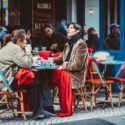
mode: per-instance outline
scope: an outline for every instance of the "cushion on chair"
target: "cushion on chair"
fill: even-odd
[[[94,79],[94,84],[97,85],[103,85],[100,79]],[[102,80],[104,81],[104,85],[109,84],[113,84],[115,82],[112,80]],[[90,79],[86,80],[86,83],[92,83],[92,81],[93,80]]]
[[[125,82],[125,78],[113,77],[109,77],[106,79],[112,80],[118,82]]]
[[[0,91],[0,95],[5,94],[9,94],[9,92],[7,91]]]
[[[14,91],[14,93],[17,92],[22,92],[26,93],[28,91],[25,89],[22,90]]]

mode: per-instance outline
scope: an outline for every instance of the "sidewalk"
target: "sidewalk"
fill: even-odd
[[[77,124],[77,122],[77,121],[82,120],[90,119],[94,119],[96,118],[100,119],[105,120],[108,122],[115,123],[113,124],[120,125],[125,125],[125,107],[124,103],[122,103],[122,106],[119,108],[115,106],[115,108],[113,109],[110,107],[108,107],[104,109],[102,109],[102,106],[97,106],[95,110],[95,107],[92,113],[90,110],[90,102],[87,102],[88,112],[89,113],[85,113],[83,109],[85,109],[82,106],[77,109],[75,109],[75,113],[71,116],[67,117],[52,117],[48,119],[40,120],[36,121],[34,120],[29,120],[25,121],[21,118],[14,118],[12,114],[1,114],[0,117],[0,125],[46,125],[62,123],[66,122],[76,121],[76,122],[75,122],[73,122]],[[59,106],[58,105],[54,105],[55,110],[57,111],[59,110]],[[116,103],[118,102],[118,99],[113,99],[113,102]],[[28,117],[31,113],[27,113]],[[124,98],[122,102],[124,102],[125,102]],[[94,121],[93,124],[94,125],[95,125]],[[58,124],[60,125],[62,124]],[[78,125],[80,125],[79,123]],[[81,122],[82,124],[82,121]]]

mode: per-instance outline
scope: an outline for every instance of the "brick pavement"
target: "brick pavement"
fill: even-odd
[[[116,107],[113,109],[110,107],[108,107],[104,109],[102,109],[102,106],[97,106],[96,109],[95,108],[93,112],[90,111],[90,104],[91,103],[87,102],[87,106],[89,110],[88,113],[85,113],[83,109],[83,107],[79,107],[78,109],[75,109],[75,113],[71,116],[67,117],[52,117],[48,119],[40,120],[37,121],[28,119],[29,120],[25,121],[21,118],[13,118],[13,115],[11,114],[1,114],[0,117],[0,125],[47,125],[59,123],[74,121],[87,119],[98,118],[104,119],[111,122],[116,124],[117,125],[125,125],[125,105],[122,105],[120,108]],[[56,111],[59,110],[59,106],[54,105],[54,107]],[[113,99],[113,102],[117,103],[118,101],[118,99]],[[27,113],[28,117],[32,114],[31,113]],[[125,100],[122,101],[125,102]]]

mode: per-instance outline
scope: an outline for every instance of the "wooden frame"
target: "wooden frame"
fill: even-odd
[[[98,68],[96,63],[93,61],[92,60],[91,67],[91,78],[86,80],[86,84],[89,84],[87,83],[91,84],[92,88],[91,86],[91,111],[93,111],[93,103],[94,101],[96,106],[96,102],[105,102],[103,103],[110,102],[112,107],[113,108],[114,108],[112,99],[112,95],[111,84],[115,83],[114,82],[113,80],[105,80],[101,73],[100,72]],[[96,100],[96,95],[100,89],[102,85],[104,87],[105,87],[108,92],[110,99],[109,101],[108,98],[107,96],[104,100]],[[99,78],[94,78],[95,73],[98,77]],[[106,92],[105,94],[107,94]]]
[[[0,103],[4,103],[7,104],[7,109],[3,110],[5,111],[0,112],[0,114],[5,113],[12,113],[14,116],[15,118],[15,114],[22,114],[22,118],[23,116],[24,120],[27,120],[24,110],[23,94],[23,93],[27,91],[25,90],[13,91],[9,84],[8,83],[5,77],[2,72],[1,70],[0,72],[0,78],[4,81],[2,82],[6,85],[4,86],[7,87],[7,91],[0,91],[0,95],[4,96],[3,97],[0,101]],[[16,97],[20,102],[21,107],[21,111],[14,111],[13,99]],[[11,110],[13,111],[8,111]],[[9,101],[8,99],[9,97]]]

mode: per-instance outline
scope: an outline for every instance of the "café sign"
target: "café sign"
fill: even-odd
[[[32,13],[32,36],[35,37],[40,37],[41,35],[41,31],[44,25],[48,24],[52,26],[54,26],[54,20],[55,16],[54,9],[54,0],[33,0]]]

